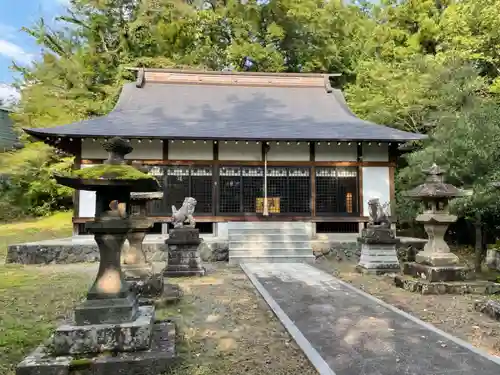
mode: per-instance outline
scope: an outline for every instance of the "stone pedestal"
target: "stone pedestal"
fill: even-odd
[[[175,228],[169,231],[169,237],[166,241],[168,248],[168,262],[166,267],[163,272],[163,276],[170,277],[195,276],[202,276],[207,272],[201,264],[201,258],[199,248],[201,241],[199,237],[199,230],[194,228]]]
[[[359,262],[355,269],[359,272],[365,272],[379,274],[400,272],[400,266],[397,255],[397,247],[400,241],[395,238],[394,232],[390,228],[382,227],[370,227],[363,230],[361,237],[358,238],[358,243],[361,248],[361,253]]]

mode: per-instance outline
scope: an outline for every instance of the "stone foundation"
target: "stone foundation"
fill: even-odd
[[[151,344],[148,350],[136,352],[108,353],[100,353],[96,355],[80,356],[52,356],[48,354],[47,346],[41,346],[24,359],[17,367],[15,375],[136,375],[159,375],[167,371],[174,366],[177,355],[175,344],[176,331],[175,324],[171,321],[158,321],[153,324]]]
[[[500,293],[500,283],[496,283],[485,281],[468,281],[430,282],[426,280],[413,278],[408,276],[401,275],[397,275],[392,277],[395,285],[408,291],[413,292],[420,293],[424,295],[438,294],[480,294],[485,295]]]
[[[99,262],[99,253],[97,245],[93,240],[86,244],[79,243],[73,244],[71,238],[57,240],[43,241],[38,243],[16,244],[8,246],[8,252],[5,263],[32,264],[63,264],[93,262]],[[316,259],[325,256],[334,258],[340,261],[359,260],[360,252],[355,241],[338,241],[327,239],[311,240],[311,244]],[[215,238],[203,239],[200,245],[200,257],[205,262],[227,262],[229,258],[229,245],[227,240]],[[410,262],[415,260],[415,254],[423,248],[426,240],[416,239],[408,239],[402,238],[402,243],[396,248],[400,262]],[[156,242],[143,242],[143,248],[149,261],[160,261],[164,260],[167,248],[163,240]],[[155,259],[160,256],[163,259]]]
[[[17,244],[9,245],[6,259],[6,263],[29,264],[69,264],[74,263],[99,262],[99,251],[97,245],[93,239],[84,240],[80,239],[73,241],[71,237],[57,240],[43,241],[35,243]],[[217,241],[203,240],[202,245],[205,249],[203,252],[203,261],[220,261],[227,262],[229,258],[229,250],[227,241]],[[164,260],[167,248],[163,240],[158,240],[158,242],[143,242],[143,249],[149,261],[159,261]],[[163,259],[154,259],[161,255]]]
[[[411,276],[418,278],[423,279],[429,282],[462,281],[466,280],[468,272],[466,267],[460,266],[429,266],[414,262],[409,263],[403,263],[403,274]]]

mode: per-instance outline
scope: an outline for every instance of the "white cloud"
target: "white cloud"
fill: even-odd
[[[19,92],[14,88],[11,86],[7,84],[0,84],[0,100],[6,102],[7,104],[15,102],[19,100],[20,96]]]
[[[21,47],[13,43],[3,39],[0,39],[0,54],[12,59],[16,62],[26,64],[30,64],[34,58],[33,55],[27,52]]]

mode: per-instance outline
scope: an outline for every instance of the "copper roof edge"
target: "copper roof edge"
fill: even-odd
[[[126,70],[135,71],[151,72],[164,73],[168,73],[195,74],[220,75],[228,75],[251,76],[295,77],[337,77],[342,75],[342,73],[297,73],[275,72],[252,72],[230,71],[219,71],[187,69],[154,68],[132,67],[125,67]]]

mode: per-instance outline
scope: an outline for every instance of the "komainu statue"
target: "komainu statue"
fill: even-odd
[[[382,206],[378,198],[373,198],[368,201],[369,211],[369,221],[368,225],[371,226],[385,227],[390,228],[391,224],[389,217],[389,204],[388,202],[383,205]]]
[[[178,211],[174,204],[172,207],[172,223],[174,226],[174,228],[181,228],[185,227],[190,228],[195,228],[195,221],[193,216],[197,202],[195,198],[190,197],[186,197],[180,209]]]

